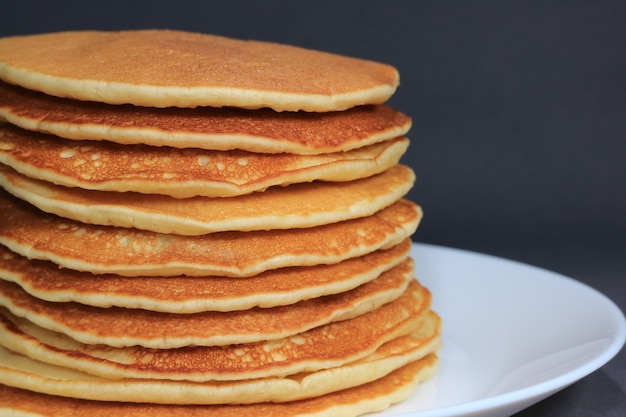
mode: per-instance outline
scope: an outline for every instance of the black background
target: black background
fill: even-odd
[[[402,83],[389,104],[413,117],[410,149],[402,161],[416,170],[417,182],[409,197],[423,206],[426,214],[414,240],[468,249],[523,261],[560,272],[594,286],[626,308],[626,86],[626,1],[314,1],[108,1],[102,2],[74,1],[16,1],[3,4],[0,36],[78,29],[101,29],[106,30],[152,28],[182,29],[248,39],[274,41],[381,61],[398,67]],[[616,416],[626,414],[626,356],[623,352],[606,367],[520,415]]]

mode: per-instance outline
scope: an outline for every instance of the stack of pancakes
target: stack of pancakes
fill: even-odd
[[[413,171],[399,162],[408,145],[409,117],[384,104],[398,86],[398,72],[389,65],[283,45],[174,31],[128,31],[120,32],[69,32],[0,39],[0,207],[0,409],[31,415],[215,415],[234,416],[357,415],[386,408],[410,395],[416,385],[436,372],[441,320],[430,308],[430,292],[414,278],[410,239],[423,215],[419,206],[404,198],[414,183]]]

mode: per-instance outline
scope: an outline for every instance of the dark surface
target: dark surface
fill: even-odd
[[[306,3],[289,1],[169,2],[152,0],[91,2],[77,1],[51,2],[20,1],[4,5],[0,36],[77,29],[171,28],[282,42],[381,61],[395,65],[401,72],[401,86],[389,104],[413,117],[412,146],[403,161],[415,169],[419,180],[409,197],[423,205],[426,215],[415,237],[419,241],[488,253],[540,266],[573,277],[605,293],[626,311],[626,59],[626,1],[319,1]],[[626,355],[624,351],[600,370],[518,415],[523,416],[626,416]]]

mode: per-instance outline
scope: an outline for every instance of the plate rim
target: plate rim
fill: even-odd
[[[553,280],[561,282],[565,285],[577,287],[590,297],[595,297],[606,308],[613,320],[614,328],[608,344],[603,350],[581,365],[541,382],[506,392],[462,403],[439,407],[429,408],[389,415],[397,417],[417,415],[425,417],[461,416],[479,412],[495,412],[516,406],[518,411],[544,399],[589,375],[603,366],[620,353],[626,342],[626,317],[618,305],[609,297],[590,285],[555,271],[515,260],[487,253],[417,241],[413,241],[411,245],[411,256],[417,250],[429,250],[452,255],[476,258],[485,262],[497,262],[508,267],[517,268],[525,268],[536,273],[540,273]],[[434,301],[438,295],[433,294]],[[430,281],[437,278],[429,277]]]

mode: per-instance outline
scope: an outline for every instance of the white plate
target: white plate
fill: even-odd
[[[601,367],[620,351],[626,338],[626,322],[623,314],[615,304],[597,291],[577,281],[543,269],[492,256],[425,244],[413,244],[412,255],[416,262],[416,277],[433,292],[433,309],[442,316],[444,325],[443,337],[444,345],[440,353],[441,366],[436,376],[422,385],[408,400],[376,416],[413,416],[426,417],[479,415],[483,417],[509,416],[564,388]]]

